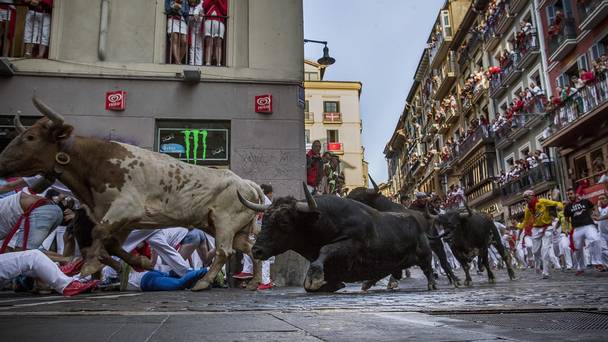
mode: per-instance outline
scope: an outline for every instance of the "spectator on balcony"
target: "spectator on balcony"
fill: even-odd
[[[312,142],[312,148],[308,151],[306,155],[307,177],[307,183],[309,190],[313,193],[319,193],[322,189],[318,188],[323,177],[323,160],[320,153],[321,149],[321,143],[318,139]]]
[[[223,41],[225,34],[225,25],[227,13],[227,0],[204,0],[203,5],[206,17],[204,25],[205,43],[205,65],[212,65],[212,61],[215,61],[215,66],[221,66],[223,62]]]
[[[10,48],[12,44],[13,39],[15,30],[16,18],[16,8],[12,4],[15,2],[12,0],[7,0],[0,4],[0,56],[9,56]]]
[[[188,26],[186,21],[190,13],[188,0],[165,0],[165,12],[167,16],[167,34],[170,35],[170,64],[181,64],[187,52],[187,40]]]
[[[29,58],[33,56],[34,52],[34,49],[37,49],[37,58],[44,58],[49,44],[51,13],[53,5],[53,0],[23,0],[24,4],[28,5],[28,11],[26,16],[24,32],[25,53],[25,57]]]
[[[535,156],[538,162],[539,160],[541,165],[542,165],[541,170],[543,178],[545,181],[549,181],[551,178],[551,171],[550,158],[544,151],[538,150],[535,151]]]
[[[202,23],[204,15],[203,4],[201,0],[188,0],[189,4],[189,13],[188,22],[189,36],[188,40],[189,44],[189,52],[188,61],[189,65],[203,65],[203,40]]]

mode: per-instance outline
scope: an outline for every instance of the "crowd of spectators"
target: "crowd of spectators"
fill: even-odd
[[[533,153],[527,152],[523,158],[516,160],[511,159],[508,163],[508,171],[501,171],[499,175],[495,177],[495,181],[499,186],[503,195],[510,195],[518,192],[522,189],[527,187],[537,182],[552,180],[551,161],[548,155],[543,150],[537,150]]]

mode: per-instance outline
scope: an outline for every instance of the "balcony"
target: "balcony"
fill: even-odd
[[[514,197],[518,196],[525,191],[533,188],[537,193],[542,192],[542,189],[550,189],[556,180],[555,175],[555,169],[553,161],[547,163],[541,163],[536,167],[523,172],[513,179],[511,179],[500,185],[500,192],[504,199],[504,202],[509,202]]]
[[[343,143],[337,142],[328,142],[326,145],[326,151],[331,152],[335,154],[344,154]]]
[[[545,113],[545,108],[544,104],[546,99],[544,96],[539,96],[533,98],[525,103],[521,113],[515,114],[511,121],[507,121],[494,132],[495,142],[497,148],[502,149],[509,146],[525,134],[544,121],[546,116],[541,113]]]
[[[448,57],[441,66],[438,76],[439,78],[437,90],[433,97],[437,100],[441,99],[445,97],[449,91],[456,78],[455,56],[453,51],[450,51]]]
[[[462,70],[466,66],[466,62],[470,59],[471,56],[475,54],[476,49],[478,48],[482,40],[479,33],[475,31],[476,32],[472,32],[469,38],[466,42],[467,45],[458,52],[458,63]]]
[[[465,190],[465,194],[468,204],[473,206],[477,205],[481,200],[486,201],[496,196],[500,196],[500,189],[498,185],[494,182],[494,177],[490,176],[473,185]]]
[[[48,58],[48,50],[51,34],[53,6],[43,2],[38,7],[42,10],[36,13],[31,16],[32,20],[26,14],[29,12],[28,5],[20,1],[0,1],[2,8],[0,11],[0,26],[0,57],[12,57],[19,58],[23,57],[44,59]],[[10,20],[6,20],[7,16]]]
[[[564,18],[561,25],[553,25],[548,29],[549,43],[550,62],[563,59],[563,58],[576,47],[577,41],[577,33],[574,18]]]
[[[596,79],[582,88],[558,105],[553,108],[548,110],[550,117],[550,124],[546,139],[542,142],[544,146],[575,146],[581,137],[596,134],[602,127],[606,125],[606,113],[608,106],[608,70],[596,75]]]
[[[580,17],[580,22],[579,28],[581,31],[586,30],[590,30],[597,26],[601,22],[608,16],[608,2],[604,0],[588,0],[584,1],[578,1],[578,10]]]
[[[314,124],[315,120],[314,119],[314,112],[304,112],[305,122],[305,124]]]
[[[452,40],[452,36],[444,37],[443,33],[436,35],[437,40],[433,43],[429,50],[430,68],[437,68],[444,59],[449,49],[449,46]]]
[[[473,106],[472,99],[468,97],[465,97],[462,101],[462,111],[465,116],[469,113]]]
[[[492,98],[497,98],[501,96],[506,91],[506,87],[502,87],[502,71],[501,73],[495,74],[491,77],[490,82],[489,96]]]
[[[340,124],[344,121],[342,121],[342,117],[340,112],[324,112],[323,115],[323,123],[326,124]]]
[[[473,92],[473,98],[472,100],[473,104],[477,104],[483,96],[485,93],[485,89],[481,86],[483,85],[477,85]]]
[[[498,18],[495,24],[495,34],[502,36],[507,30],[514,21],[515,17],[511,12],[510,7],[510,0],[503,0],[496,10],[496,14]]]
[[[454,109],[451,109],[447,111],[447,115],[446,120],[445,122],[448,126],[457,122],[459,117],[459,115],[458,111]]]
[[[225,38],[231,36],[226,33],[229,27],[229,17],[225,16],[201,16],[189,15],[187,20],[180,19],[179,11],[173,11],[176,13],[169,13],[173,9],[167,9],[167,28],[171,28],[174,34],[168,34],[166,40],[166,64],[182,64],[196,66],[226,66],[226,50],[227,42]],[[214,44],[212,39],[208,41],[203,37],[206,33],[223,38],[214,41],[219,42],[219,46],[207,46],[204,44]],[[186,37],[188,32],[196,32],[196,34],[191,34],[187,38],[188,43],[181,43],[180,36]],[[210,32],[203,32],[209,28]]]
[[[519,69],[524,70],[534,62],[536,58],[540,53],[538,38],[536,33],[534,30],[523,38],[524,40],[521,48],[518,49],[519,55],[519,62],[517,66]]]
[[[458,150],[458,155],[461,159],[465,157],[478,146],[482,143],[493,144],[494,140],[489,134],[488,130],[482,126],[478,126],[470,135],[465,138],[463,142],[459,145]]]
[[[486,45],[486,46],[485,50],[490,51],[494,50],[500,42],[501,38],[501,36],[495,33],[495,31],[494,27],[488,27],[484,33],[484,41]]]
[[[522,71],[519,67],[520,57],[518,52],[516,52],[510,56],[508,62],[502,70],[503,75],[501,85],[504,88],[509,88],[515,79],[520,75]]]

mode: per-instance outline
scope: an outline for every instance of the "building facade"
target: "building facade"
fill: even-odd
[[[214,20],[219,31],[209,32],[210,37],[187,37],[185,32],[202,32],[190,29],[202,22],[180,20],[181,13],[168,14],[165,1],[134,0],[124,1],[55,0],[53,6],[39,12],[39,23],[49,23],[48,28],[28,19],[28,8],[18,5],[11,9],[10,21],[16,27],[12,35],[2,37],[2,62],[0,66],[0,112],[2,145],[10,141],[12,130],[11,119],[18,109],[30,122],[40,116],[30,101],[34,94],[64,115],[78,135],[123,141],[173,156],[189,163],[230,168],[240,176],[261,183],[272,183],[277,195],[302,195],[301,182],[305,177],[304,134],[303,48],[302,1],[273,1],[226,0],[226,15],[202,20]],[[277,262],[278,283],[302,284],[301,264],[287,255]],[[175,54],[171,45],[185,43],[180,53]],[[207,57],[207,47],[215,44]],[[174,33],[168,35],[168,25]]]
[[[530,188],[542,197],[556,197],[568,186],[585,186],[591,194],[595,182],[605,172],[606,140],[605,106],[606,102],[605,63],[594,63],[605,55],[608,29],[606,1],[561,1],[495,0],[491,1],[447,1],[440,11],[427,45],[422,54],[401,116],[385,149],[389,172],[388,188],[395,199],[400,194],[412,195],[416,191],[433,192],[448,198],[459,185],[464,189],[465,199],[471,207],[503,219],[521,220],[525,204],[521,194]],[[581,70],[588,71],[595,65],[595,78],[574,85],[574,75],[581,78]],[[565,94],[563,88],[578,89]]]
[[[557,148],[560,156],[559,165],[563,172],[563,182],[565,187],[572,187],[593,198],[602,187],[596,184],[601,175],[605,173],[608,156],[608,81],[606,54],[608,47],[608,1],[595,0],[583,1],[560,0],[550,1],[539,1],[542,28],[546,33],[545,37],[549,79],[553,95],[551,105],[548,109],[550,125],[543,145]]]
[[[340,167],[344,175],[344,190],[351,190],[357,187],[367,187],[368,181],[367,163],[364,159],[364,149],[361,142],[362,122],[360,112],[360,96],[363,85],[359,82],[337,81],[327,81],[323,80],[325,66],[306,60],[304,65],[305,79],[304,85],[305,91],[305,134],[306,150],[310,149],[313,141],[320,140],[322,147],[322,153],[326,151],[338,156],[341,162]]]

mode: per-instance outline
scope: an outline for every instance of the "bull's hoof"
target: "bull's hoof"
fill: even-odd
[[[468,287],[472,286],[472,280],[468,279],[466,280],[465,280],[464,284],[467,288]]]
[[[324,279],[324,273],[322,267],[318,265],[311,264],[307,273],[305,280],[304,286],[306,290],[311,291],[316,291],[320,289],[324,285],[327,283]]]
[[[361,290],[365,292],[375,285],[376,283],[376,282],[368,280],[368,281],[363,282],[361,289]]]
[[[462,285],[459,279],[454,279],[456,280],[453,280],[452,284],[455,288],[459,288]]]
[[[261,282],[257,281],[251,280],[244,289],[251,291],[255,291],[257,290],[260,283]]]
[[[488,279],[489,284],[496,284],[496,278],[492,277],[493,278],[489,278],[489,281]]]
[[[88,260],[82,268],[80,273],[82,277],[90,276],[91,275],[100,271],[103,267],[104,265],[98,260],[94,259],[92,260]]]
[[[427,285],[429,291],[437,290],[438,289],[436,283],[429,283],[428,286]]]
[[[389,281],[389,283],[387,285],[387,289],[390,290],[395,290],[399,288],[399,282],[397,281]]]
[[[205,280],[202,279],[198,281],[192,289],[192,291],[198,291],[207,290],[211,289],[211,283]]]
[[[515,274],[513,270],[509,269],[508,272],[508,273],[510,280],[515,280],[516,278]]]

